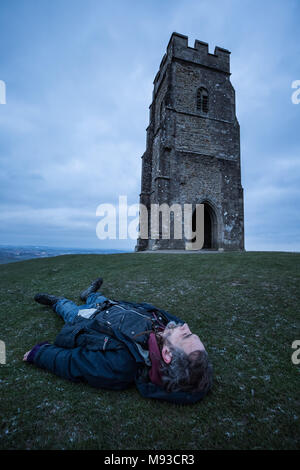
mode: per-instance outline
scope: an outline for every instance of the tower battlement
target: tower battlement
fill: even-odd
[[[190,62],[220,71],[225,73],[230,74],[230,56],[231,52],[229,50],[216,46],[212,55],[208,50],[209,45],[205,42],[196,39],[194,43],[194,47],[189,47],[188,44],[188,36],[187,36],[174,32],[171,36],[165,55],[164,55],[160,64],[159,70],[154,80],[154,84],[158,82],[162,75],[166,64],[170,62],[173,59],[179,59]]]

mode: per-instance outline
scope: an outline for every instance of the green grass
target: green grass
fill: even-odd
[[[136,449],[152,450],[237,449],[296,449],[300,444],[300,416],[299,377],[300,367],[291,362],[293,340],[300,339],[299,325],[300,285],[300,255],[291,253],[262,253],[251,252],[197,255],[163,254],[71,255],[0,265],[1,306],[0,317],[0,339],[6,343],[7,360],[5,365],[0,365],[0,449],[103,449],[107,450]],[[112,298],[133,301],[147,301],[167,310],[185,320],[201,337],[214,365],[215,379],[213,390],[203,401],[191,406],[179,406],[142,398],[134,387],[122,392],[94,389],[84,384],[74,384],[28,364],[22,362],[23,354],[38,342],[46,340],[53,341],[62,326],[62,320],[49,309],[33,302],[35,292],[43,291],[68,297],[77,302],[80,291],[99,275],[105,277],[101,292]]]

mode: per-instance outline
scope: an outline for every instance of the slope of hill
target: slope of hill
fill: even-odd
[[[6,345],[6,364],[0,364],[1,399],[0,404],[0,448],[5,449],[176,449],[296,449],[300,446],[299,367],[290,360],[293,353],[292,343],[299,338],[300,270],[300,254],[251,252],[201,255],[151,254],[139,253],[104,255],[66,255],[53,258],[29,260],[0,266],[0,325],[0,338]],[[47,292],[68,297],[77,302],[80,291],[99,275],[104,276],[103,293],[111,298],[138,301],[148,301],[175,314],[188,322],[192,330],[199,334],[211,358],[214,368],[214,388],[201,403],[185,407],[141,398],[134,386],[121,392],[94,389],[84,384],[74,384],[28,364],[22,362],[23,354],[39,341],[54,340],[62,325],[62,320],[49,309],[33,302],[35,292]]]

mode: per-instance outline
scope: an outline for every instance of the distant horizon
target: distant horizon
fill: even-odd
[[[46,245],[42,245],[34,244],[30,245],[16,244],[4,244],[0,243],[0,247],[11,247],[34,248],[44,248],[59,249],[61,250],[65,249],[69,250],[98,251],[109,251],[126,252],[128,253],[135,252],[133,248],[133,250],[122,248],[85,248],[72,246],[68,247],[69,246]],[[261,250],[255,249],[249,250],[245,249],[244,252],[269,252],[280,253],[280,252],[287,253],[300,253],[300,250],[291,250],[285,249],[287,250],[281,249],[280,250],[268,249]],[[241,251],[232,251],[228,250],[223,253],[232,253],[236,252],[238,253]],[[158,253],[161,250],[154,251]],[[177,251],[175,250],[169,250],[172,251]],[[214,251],[219,251],[217,250],[211,250]],[[181,251],[183,250],[178,250]]]
[[[13,247],[18,248],[16,247],[27,248],[47,248],[56,249],[79,250],[90,251],[88,250],[97,251],[126,251],[131,252],[132,250],[121,248],[112,248],[108,247],[96,248],[91,247],[89,248],[84,248],[79,246],[51,245],[29,244],[7,244],[0,243],[0,248],[3,247]]]
[[[33,259],[39,259],[50,258],[65,255],[106,255],[113,254],[115,255],[127,253],[132,253],[129,251],[120,249],[113,249],[105,248],[99,249],[87,248],[58,246],[36,245],[38,244],[30,245],[13,245],[9,244],[1,245],[0,243],[0,265],[4,264]]]

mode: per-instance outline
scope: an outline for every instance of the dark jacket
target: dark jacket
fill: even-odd
[[[119,390],[127,388],[134,382],[143,397],[154,398],[180,404],[190,404],[202,399],[206,392],[191,393],[183,392],[167,392],[161,387],[151,382],[149,378],[149,372],[151,365],[147,364],[143,351],[148,349],[149,331],[161,324],[165,325],[170,321],[181,321],[176,317],[150,304],[144,303],[134,303],[122,301],[107,301],[88,319],[78,316],[73,323],[65,325],[57,336],[53,345],[46,344],[40,347],[34,358],[34,363],[38,366],[46,369],[61,377],[77,382],[84,381],[95,387]]]

